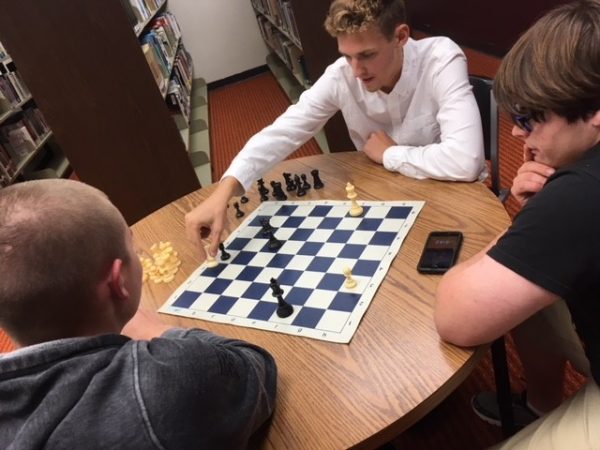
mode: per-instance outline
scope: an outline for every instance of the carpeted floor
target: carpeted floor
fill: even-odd
[[[250,137],[271,123],[290,106],[290,102],[274,77],[270,72],[265,72],[247,80],[209,91],[209,105],[211,152],[211,160],[213,180],[219,180],[233,158],[239,151]],[[323,153],[315,140],[311,139],[291,155],[290,158],[313,155]]]

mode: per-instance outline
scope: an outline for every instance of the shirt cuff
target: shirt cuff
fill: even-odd
[[[420,178],[419,174],[413,165],[407,162],[405,157],[408,147],[396,145],[397,146],[391,146],[384,152],[382,162],[383,160],[383,167],[390,171],[398,172],[406,176],[414,178]]]

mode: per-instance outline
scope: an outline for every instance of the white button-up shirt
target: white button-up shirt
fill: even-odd
[[[397,144],[387,149],[383,156],[383,164],[386,169],[414,178],[431,178],[441,180],[471,181],[486,178],[481,122],[478,108],[468,78],[466,59],[461,49],[446,37],[433,37],[417,41],[409,39],[404,48],[404,57],[401,77],[390,93],[367,91],[362,82],[353,75],[351,68],[343,57],[330,65],[314,85],[300,96],[298,103],[289,107],[275,122],[252,137],[232,162],[223,177],[233,176],[247,189],[261,176],[316,134],[337,111],[341,110],[353,142],[358,150],[362,150],[371,133],[383,129]]]

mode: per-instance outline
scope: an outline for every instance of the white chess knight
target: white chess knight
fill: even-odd
[[[346,186],[347,198],[351,200],[351,206],[349,212],[350,216],[357,217],[363,215],[363,208],[357,203],[356,199],[357,195],[355,191],[355,187],[349,181]]]
[[[344,286],[348,289],[352,289],[356,287],[357,286],[357,282],[352,276],[351,268],[347,267],[343,269],[343,272],[346,278]]]

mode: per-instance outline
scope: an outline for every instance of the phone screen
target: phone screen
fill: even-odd
[[[462,241],[462,233],[457,231],[448,231],[444,232],[431,232],[427,240],[417,268],[420,273],[444,273],[455,264]]]

